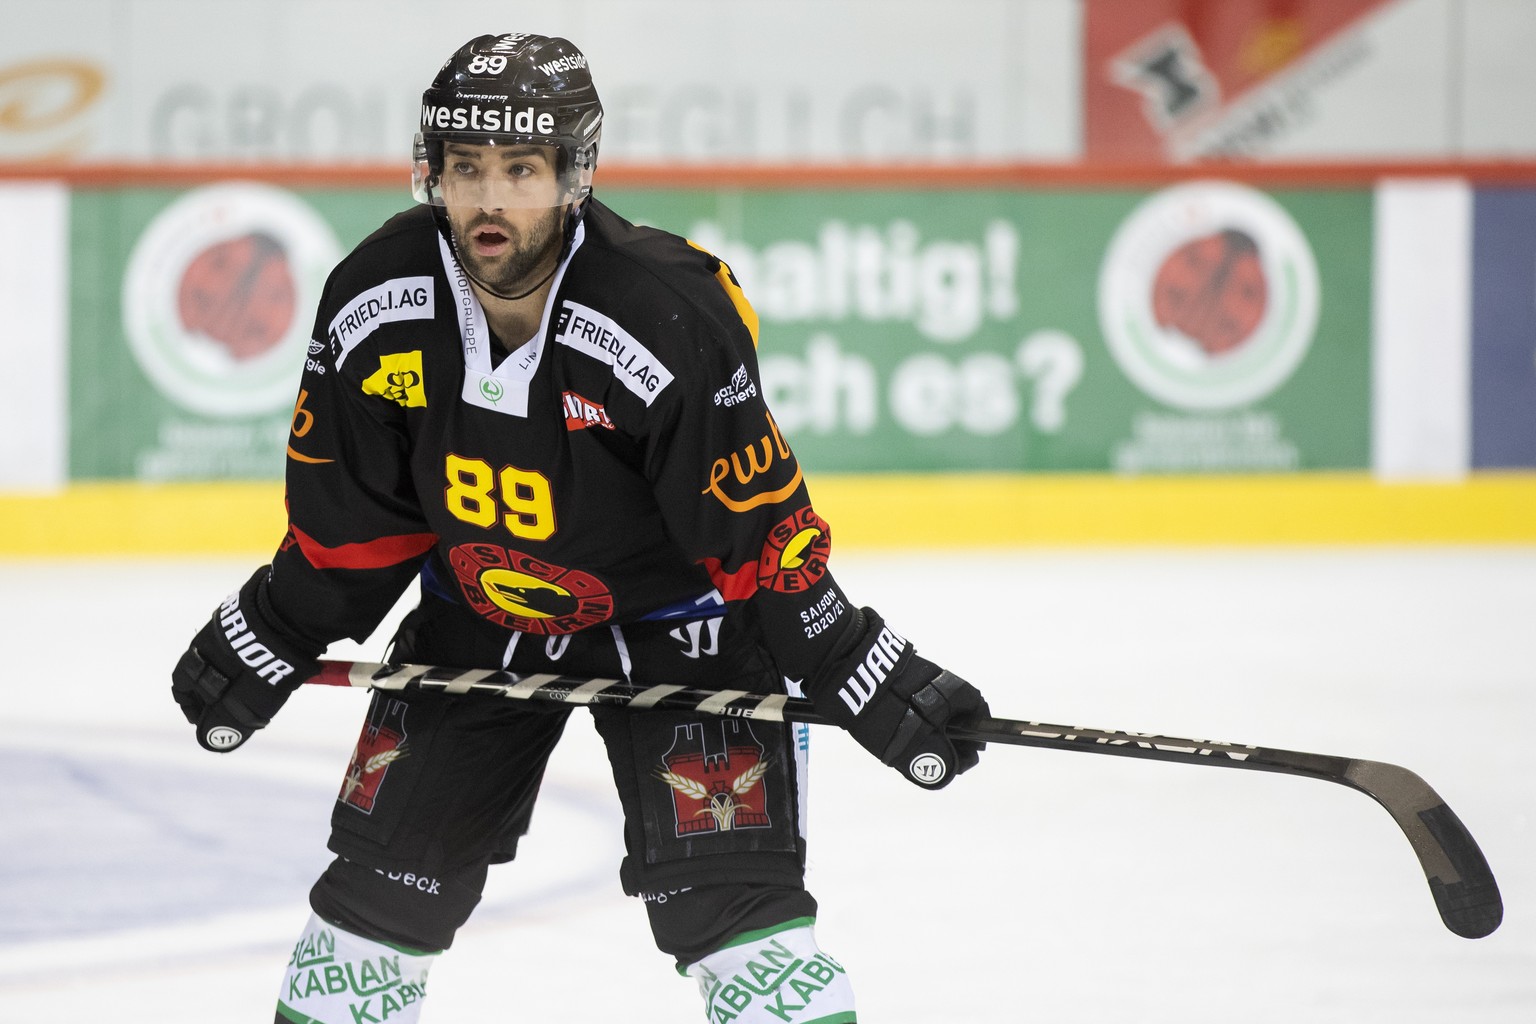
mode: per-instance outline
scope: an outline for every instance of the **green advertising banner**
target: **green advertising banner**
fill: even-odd
[[[345,251],[372,230],[395,206],[378,193],[343,191],[296,192],[257,182],[238,182],[187,190],[129,189],[77,190],[72,195],[70,253],[70,475],[73,479],[210,480],[281,477],[288,429],[311,332],[312,319],[326,276]]]
[[[630,218],[681,233],[730,262],[761,319],[762,384],[781,427],[808,468],[830,472],[1025,471],[1135,474],[1285,472],[1369,467],[1372,195],[1368,188],[1266,191],[1213,179],[1144,190],[640,189],[600,191],[601,198]],[[409,199],[393,191],[287,190],[249,182],[180,191],[77,191],[73,208],[71,473],[74,478],[209,479],[277,477],[315,299],[334,260]]]

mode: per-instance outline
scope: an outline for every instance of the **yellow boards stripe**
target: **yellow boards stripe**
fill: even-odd
[[[1363,473],[1277,476],[1117,478],[1097,475],[960,474],[811,474],[809,484],[817,510],[834,529],[835,549],[1042,545],[1536,544],[1536,473],[1478,474],[1458,483],[1382,483]],[[78,483],[52,494],[0,494],[0,559],[53,556],[272,554],[285,532],[282,483],[273,481],[211,484]]]

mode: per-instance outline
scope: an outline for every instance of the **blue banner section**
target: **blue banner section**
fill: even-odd
[[[1475,191],[1473,232],[1471,392],[1472,426],[1472,463],[1473,469],[1536,468],[1536,189],[1489,189]]]

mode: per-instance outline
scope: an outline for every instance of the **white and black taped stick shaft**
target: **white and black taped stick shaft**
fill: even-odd
[[[1392,815],[1416,853],[1445,926],[1462,937],[1477,938],[1491,934],[1502,921],[1502,897],[1487,862],[1467,828],[1428,784],[1408,769],[1381,762],[1253,746],[1116,731],[1077,728],[997,718],[974,718],[953,722],[947,732],[953,739],[1078,751],[1305,776],[1341,784],[1371,796]],[[384,690],[420,689],[463,694],[478,693],[530,701],[676,711],[764,720],[828,724],[808,700],[782,695],[668,685],[637,686],[620,680],[549,674],[522,674],[492,670],[463,670],[421,665],[326,661],[311,682]]]
[[[556,674],[522,674],[498,670],[466,670],[414,664],[387,664],[322,660],[322,671],[308,682],[385,690],[419,689],[459,694],[479,693],[513,699],[580,705],[593,704],[637,710],[667,710],[774,721],[792,721],[827,724],[806,699],[736,690],[712,690],[673,685],[638,686],[620,680]]]

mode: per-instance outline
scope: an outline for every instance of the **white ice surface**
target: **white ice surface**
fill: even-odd
[[[1362,794],[1314,780],[1037,749],[992,747],[979,769],[939,794],[918,792],[834,731],[814,730],[810,884],[822,903],[818,938],[852,972],[863,1019],[875,1024],[1235,1021],[1282,1024],[1527,1024],[1536,1018],[1536,753],[1530,738],[1536,721],[1536,549],[839,553],[836,572],[855,599],[876,606],[929,656],[981,684],[999,716],[1239,742],[1388,761],[1416,770],[1448,801],[1479,840],[1504,890],[1506,922],[1491,938],[1468,942],[1443,929],[1411,848],[1388,815]],[[0,686],[0,1024],[268,1022],[288,950],[307,916],[306,888],[322,865],[329,808],[357,731],[362,693],[316,687],[297,694],[271,728],[233,756],[202,753],[168,696],[168,671],[199,622],[254,564],[72,561],[0,564],[0,628],[7,668]],[[651,945],[641,906],[619,893],[617,805],[596,736],[578,717],[566,734],[519,862],[494,870],[485,903],[432,973],[426,1023],[585,1020],[647,1024],[701,1019],[698,997]],[[333,656],[378,658],[382,644],[334,647]]]

